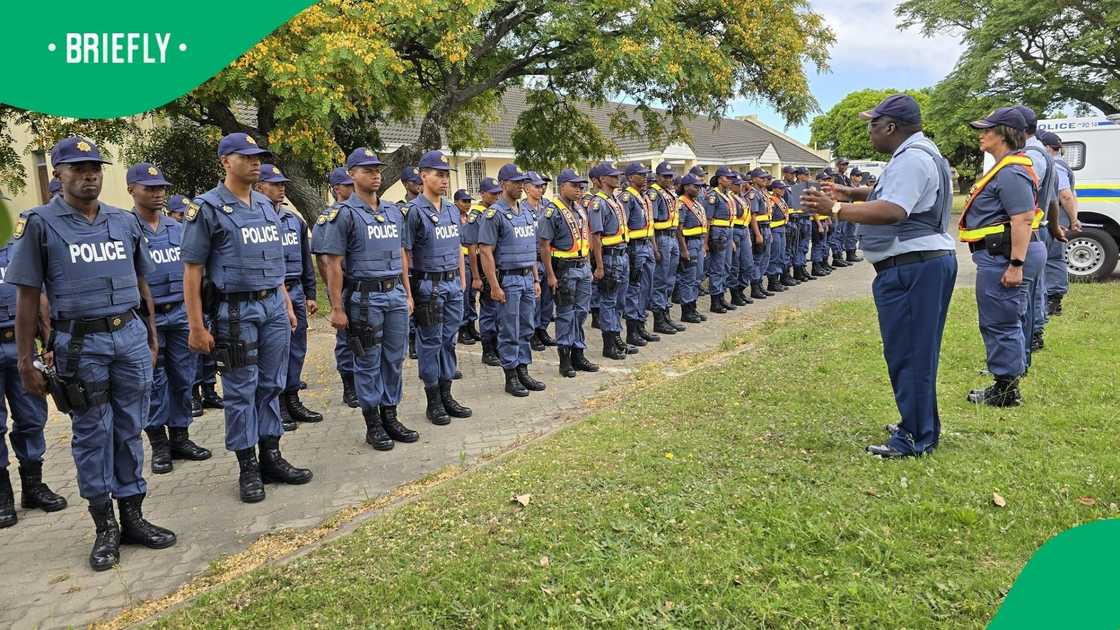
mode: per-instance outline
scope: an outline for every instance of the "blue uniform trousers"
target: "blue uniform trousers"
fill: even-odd
[[[28,393],[23,387],[18,369],[18,358],[15,341],[0,342],[0,468],[6,468],[10,462],[5,432],[19,462],[38,462],[42,460],[45,450],[44,428],[47,416],[47,408],[45,399]],[[11,418],[11,430],[8,429],[9,409]]]
[[[760,229],[763,239],[763,243],[759,252],[753,254],[754,266],[752,272],[752,282],[760,282],[768,270],[770,262],[771,249],[773,242],[773,237],[769,225],[760,225]]]
[[[352,352],[349,347],[348,333],[346,329],[341,330],[336,330],[336,341],[334,350],[334,354],[336,359],[336,369],[341,374],[347,376],[354,374],[354,357]]]
[[[844,253],[845,249],[855,249],[855,225],[847,221],[837,219],[834,221],[833,230],[830,239],[830,246],[834,255],[838,256]],[[851,247],[847,247],[850,243]]]
[[[86,384],[108,383],[109,402],[90,406],[86,411],[71,414],[72,428],[71,447],[77,471],[77,479],[80,497],[97,503],[111,496],[118,499],[146,493],[146,485],[142,473],[144,455],[141,431],[148,414],[152,381],[152,362],[147,339],[147,327],[137,317],[115,332],[102,332],[85,335],[80,353],[75,357],[67,356],[67,350],[72,335],[58,330],[54,347],[56,364],[60,374],[65,374],[76,361],[76,376]]]
[[[727,288],[728,282],[728,274],[732,253],[732,229],[727,227],[711,227],[709,234],[709,255],[705,259],[705,270],[709,283],[709,294],[715,296],[722,295]]]
[[[466,278],[466,287],[464,291],[464,300],[462,324],[467,325],[478,319],[477,305],[476,307],[477,293],[472,286],[473,280],[473,274],[468,260],[464,257],[464,266]]]
[[[934,259],[885,269],[873,280],[873,294],[877,310],[885,360],[900,417],[900,429],[890,437],[888,444],[904,453],[922,453],[937,446],[941,429],[937,402],[936,385],[942,337],[957,272],[956,256],[950,255]]]
[[[627,320],[644,320],[648,311],[653,288],[653,274],[656,263],[651,242],[647,238],[630,242],[628,247],[632,259],[630,264],[638,266],[636,273],[632,266],[630,271],[631,277],[637,277],[637,282],[631,282],[626,290],[624,315]]]
[[[729,288],[750,288],[754,269],[754,258],[752,248],[752,229],[748,226],[733,228],[735,248],[730,255],[733,262],[732,267],[737,270],[732,273],[732,279],[727,283]]]
[[[689,237],[685,238],[689,258],[688,262],[682,261],[682,271],[678,275],[679,297],[682,304],[690,304],[698,300],[705,261],[703,253],[704,235]]]
[[[769,275],[780,274],[785,270],[787,264],[786,259],[786,226],[782,226],[777,228],[772,229],[771,236],[770,257],[767,272]]]
[[[164,427],[188,428],[193,420],[191,413],[191,390],[196,376],[197,358],[190,350],[188,345],[189,329],[184,305],[180,303],[168,313],[157,313],[156,320],[159,349],[159,358],[153,372],[149,411],[144,429]]]
[[[347,317],[353,322],[366,324],[380,330],[381,342],[366,349],[361,356],[354,355],[354,366],[355,388],[361,409],[374,410],[381,406],[397,407],[402,397],[402,370],[407,345],[408,313],[407,298],[402,284],[398,284],[393,290],[386,292],[371,291],[364,295],[356,290],[350,294],[347,306]]]
[[[621,332],[622,328],[621,320],[624,309],[625,297],[628,285],[629,271],[629,259],[624,246],[614,246],[613,250],[604,249],[602,255],[604,266],[603,281],[596,284],[595,292],[599,297],[599,313],[600,329],[604,332]],[[606,288],[609,280],[614,282],[614,288]]]
[[[541,286],[541,296],[536,302],[536,309],[534,319],[535,328],[544,329],[556,318],[556,310],[555,299],[552,291],[547,285],[547,283],[542,281]],[[543,267],[543,263],[537,262],[538,277],[542,279],[546,277]]]
[[[222,370],[222,376],[226,430],[225,443],[227,450],[234,451],[255,447],[262,437],[279,437],[283,434],[278,398],[285,385],[291,331],[287,315],[286,303],[281,293],[277,292],[262,300],[239,303],[239,339],[250,345],[249,356],[255,358],[255,363],[242,367]],[[229,337],[229,302],[220,302],[216,325],[218,338]]]
[[[811,238],[812,243],[811,256],[812,263],[824,263],[827,259],[829,254],[828,231],[822,232],[818,231],[818,224],[811,222],[812,227]]]
[[[740,244],[743,241],[745,232],[742,227],[736,227],[731,229],[731,241],[733,244],[732,251],[729,256],[727,276],[724,283],[726,289],[734,289],[741,286],[741,275],[743,272]],[[747,272],[749,281],[749,270]]]
[[[488,284],[484,284],[483,288],[479,295],[479,324],[480,334],[483,338],[496,343],[498,332],[497,309],[497,304],[491,299]]]
[[[976,298],[979,315],[979,327],[985,346],[989,371],[996,377],[1018,377],[1023,373],[1026,365],[1026,341],[1024,334],[1023,320],[1028,308],[1028,287],[1025,282],[1018,287],[1010,288],[1003,286],[1000,281],[1009,263],[1007,257],[993,256],[983,249],[972,254],[972,258],[977,267]]]
[[[498,352],[502,369],[512,369],[518,366],[532,364],[530,341],[534,331],[536,300],[534,277],[531,272],[522,275],[513,273],[502,274],[499,270],[500,283],[505,294],[506,302],[497,304],[498,334]]]
[[[1030,367],[1032,354],[1030,347],[1033,335],[1037,332],[1041,333],[1043,327],[1045,314],[1045,293],[1044,276],[1046,261],[1046,246],[1040,241],[1032,240],[1029,244],[1023,270],[1023,283],[1027,288],[1027,302],[1028,306],[1022,320],[1025,347],[1026,367]]]
[[[810,245],[814,226],[812,221],[807,218],[799,218],[794,223],[792,229],[797,230],[798,239],[795,247],[793,251],[793,257],[792,264],[797,267],[805,266],[808,259]]]
[[[217,366],[213,357],[209,354],[198,354],[196,361],[197,366],[194,381],[194,385],[208,385],[212,386],[216,384],[217,376]],[[210,321],[209,317],[204,315],[204,323],[209,330],[210,325]]]
[[[564,293],[571,296],[569,304],[556,303],[556,341],[558,346],[565,346],[583,349],[586,348],[583,326],[589,312],[591,295],[591,274],[590,267],[586,262],[580,265],[567,268],[561,273],[556,266],[565,264],[553,259],[554,270],[557,274],[558,287],[564,287]]]
[[[457,367],[456,354],[455,350],[457,333],[463,317],[463,289],[457,274],[454,279],[437,281],[415,278],[414,290],[417,304],[433,299],[439,304],[438,309],[441,314],[441,320],[433,325],[425,326],[416,325],[416,346],[419,376],[426,386],[436,386],[442,380],[452,381]]]
[[[288,393],[298,393],[307,350],[308,323],[306,309],[306,297],[302,285],[297,283],[292,285],[288,290],[288,294],[296,314],[297,324],[295,330],[291,333],[284,391]]]
[[[842,234],[842,245],[846,251],[855,251],[858,246],[858,242],[857,227],[855,223],[845,222],[846,226]]]
[[[1066,244],[1051,237],[1045,228],[1039,231],[1047,248],[1047,259],[1045,273],[1046,296],[1064,296],[1068,291],[1068,273]]]
[[[668,310],[671,304],[670,300],[673,288],[677,281],[677,271],[680,261],[680,247],[676,235],[676,230],[668,230],[657,233],[657,246],[661,256],[661,261],[655,263],[651,300],[652,308],[659,310]]]

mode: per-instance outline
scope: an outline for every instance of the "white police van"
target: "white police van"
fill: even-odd
[[[1072,169],[1082,231],[1071,234],[1067,245],[1068,267],[1071,280],[1094,281],[1109,277],[1116,267],[1120,248],[1120,117],[1094,117],[1086,118],[1050,119],[1038,121],[1038,127],[1058,134],[1063,141],[1062,157]]]

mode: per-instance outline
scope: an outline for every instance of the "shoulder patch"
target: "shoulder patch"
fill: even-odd
[[[475,213],[473,212],[468,214],[467,221],[469,223],[475,223],[479,213]]]
[[[327,223],[328,219],[327,218],[328,214],[320,214],[316,221],[317,224],[322,225],[326,223]]]
[[[485,217],[489,219],[489,218],[493,218],[496,214],[497,213],[496,209],[488,209],[486,212]]]
[[[621,199],[624,203],[629,201],[631,197],[630,193],[628,192],[623,192],[621,195]]]
[[[545,217],[547,218],[551,218],[553,214],[554,209],[550,206],[545,212]]]
[[[22,237],[26,226],[27,221],[24,216],[20,216],[18,220],[14,229],[13,236],[14,239],[18,239]]]
[[[327,222],[333,222],[337,217],[339,213],[339,208],[332,208],[325,216]]]
[[[192,222],[196,219],[198,215],[200,210],[200,206],[193,202],[187,201],[187,209],[185,215],[185,220]]]
[[[716,195],[714,193],[710,193],[708,197],[708,202],[712,204],[716,203],[717,199]]]

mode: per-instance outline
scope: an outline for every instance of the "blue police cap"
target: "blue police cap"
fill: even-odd
[[[1058,134],[1045,130],[1039,130],[1035,136],[1046,146],[1055,149],[1061,149],[1063,145],[1062,140]]]
[[[809,169],[806,167],[797,167],[794,171],[796,175],[809,175],[810,173]]]
[[[690,185],[701,186],[703,185],[703,180],[691,172],[691,171],[679,178],[679,185],[684,186]]]
[[[694,165],[688,172],[692,174],[698,178],[702,178],[706,175],[705,170],[702,166],[698,165]]]
[[[479,188],[481,193],[486,193],[497,194],[502,192],[501,187],[495,179],[491,177],[486,177],[481,180]]]
[[[184,196],[180,194],[174,194],[169,199],[167,203],[167,208],[169,212],[185,213],[188,206],[188,199]]]
[[[418,167],[420,170],[429,169],[444,171],[451,171],[456,170],[451,168],[447,156],[440,151],[436,150],[425,153],[419,160]]]
[[[650,172],[641,162],[631,162],[627,164],[624,172],[626,176],[637,175],[644,175]]]
[[[545,186],[548,181],[552,181],[550,179],[543,177],[535,171],[527,171],[525,174],[527,177],[529,183],[535,186]]]
[[[353,185],[353,181],[347,171],[347,167],[336,167],[330,172],[328,180],[331,186],[340,185]]]
[[[409,166],[404,169],[401,175],[400,181],[419,185],[423,183],[420,174],[420,167],[416,166]]]
[[[784,190],[784,189],[788,188],[787,184],[783,181],[778,178],[769,184],[769,189],[772,190],[780,189]]]
[[[605,161],[593,166],[589,173],[590,177],[595,178],[614,176],[619,176],[623,174],[623,171],[619,169],[610,161]]]
[[[459,189],[455,191],[453,197],[454,201],[472,201],[471,195],[464,189]]]
[[[854,177],[858,176],[862,177],[864,173],[857,168],[859,167],[853,167],[853,168],[849,173],[849,177]]]
[[[103,158],[96,144],[91,140],[78,136],[71,136],[61,140],[51,149],[51,162],[53,167],[62,164],[93,162],[105,164],[110,164],[111,162]]]
[[[816,174],[816,180],[831,180],[832,176],[830,172],[826,169]]]
[[[921,113],[919,105],[913,97],[905,94],[894,94],[884,99],[873,110],[861,112],[858,116],[864,120],[873,120],[880,117],[886,116],[905,124],[915,124],[921,122]]]
[[[165,178],[160,170],[152,164],[147,162],[143,162],[131,166],[126,173],[126,182],[128,185],[137,184],[148,186],[170,186],[171,184]]]
[[[583,184],[589,183],[586,177],[580,176],[574,169],[568,168],[561,170],[556,179],[558,184],[570,183]]]
[[[657,165],[655,171],[658,176],[669,175],[675,175],[675,171],[673,165],[666,161],[663,161]]]
[[[261,148],[252,137],[245,133],[230,133],[220,140],[218,147],[218,153],[219,157],[235,153],[248,156],[255,155],[267,155],[271,153],[268,150]]]
[[[53,177],[48,184],[48,193],[52,194],[60,192],[62,187],[61,182],[57,177]]]
[[[735,175],[734,171],[730,167],[726,166],[721,166],[716,169],[715,176],[716,178],[721,177],[728,177],[734,179]]]
[[[497,178],[499,182],[509,181],[518,182],[528,181],[530,178],[525,172],[520,170],[515,164],[507,163],[500,168]]]
[[[271,164],[262,164],[260,170],[260,176],[259,181],[265,183],[282,183],[292,181],[282,174],[279,168]]]
[[[762,168],[756,168],[751,171],[747,174],[751,178],[764,178],[770,174]]]
[[[1006,126],[1021,131],[1026,131],[1027,124],[1021,112],[1016,107],[1003,107],[995,110],[983,119],[970,122],[969,126],[975,129],[986,129],[1001,125]]]
[[[1029,107],[1021,104],[1013,106],[1022,116],[1026,124],[1025,131],[1030,132],[1034,132],[1037,127],[1037,117],[1035,111]]]
[[[797,169],[791,166],[786,166],[782,167],[782,172],[783,174],[787,173],[791,174],[795,174]]]
[[[378,158],[377,153],[366,147],[359,147],[352,151],[347,158],[346,164],[346,168],[349,169],[360,166],[382,166],[383,162]]]

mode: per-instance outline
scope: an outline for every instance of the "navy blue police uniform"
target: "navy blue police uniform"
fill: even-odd
[[[678,203],[675,191],[654,182],[647,191],[647,196],[652,207],[653,223],[660,259],[655,265],[651,295],[651,306],[655,316],[655,332],[670,334],[685,330],[684,326],[672,322],[669,314],[670,300],[677,282],[677,274],[681,259],[680,244],[678,240],[679,226]],[[654,173],[658,176],[674,176],[673,167],[665,161],[657,165]]]
[[[336,340],[334,350],[337,371],[343,386],[343,403],[354,409],[359,406],[356,395],[354,381],[354,359],[353,354],[350,350],[346,327],[335,331]],[[328,181],[331,186],[344,185],[352,186],[353,182],[345,167],[337,167],[331,170]],[[311,227],[310,245],[312,252],[316,252],[322,237],[322,223],[317,220]],[[329,215],[331,211],[339,208],[341,201],[335,201],[320,212],[320,216]]]
[[[603,338],[603,356],[617,360],[624,359],[629,350],[621,337],[625,298],[630,275],[629,258],[627,251],[628,233],[625,209],[614,197],[603,190],[598,190],[593,195],[588,206],[590,233],[599,235],[603,266],[602,279],[595,283],[595,294],[599,296],[599,323]],[[590,170],[590,178],[615,177],[623,172],[609,162],[601,162]]]

